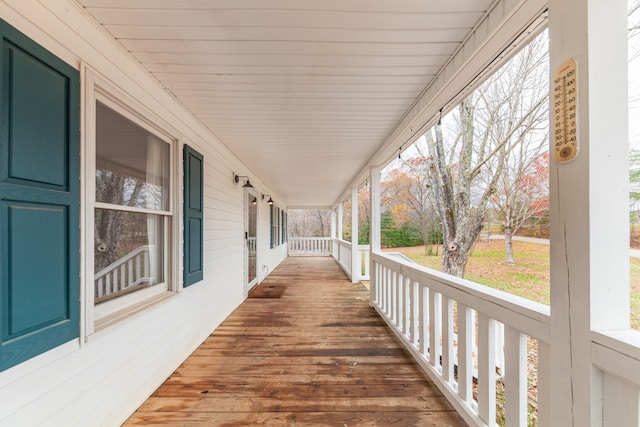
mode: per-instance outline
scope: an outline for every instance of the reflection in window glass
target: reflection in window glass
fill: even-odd
[[[124,294],[163,282],[163,255],[164,241],[162,216],[105,209],[95,209],[95,302],[99,303]]]
[[[117,112],[98,102],[96,106],[96,151],[95,190],[96,202],[101,204],[95,210],[94,263],[95,303],[100,303],[148,287],[165,282],[164,254],[166,247],[164,232],[169,210],[169,166],[170,144],[141,127]],[[159,212],[155,214],[143,213],[140,208]]]
[[[97,103],[96,124],[97,128],[96,141],[96,201],[123,206],[168,211],[169,171],[169,144],[102,104]]]

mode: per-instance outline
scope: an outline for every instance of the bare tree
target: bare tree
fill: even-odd
[[[498,143],[509,140],[500,150],[497,161],[502,163],[500,167],[501,172],[491,201],[493,206],[499,211],[504,229],[506,258],[507,264],[514,264],[512,237],[538,210],[544,198],[536,197],[541,193],[548,193],[548,174],[538,173],[544,169],[534,168],[539,162],[543,153],[548,153],[548,67],[549,61],[547,48],[548,42],[547,34],[543,33],[535,39],[514,58],[491,87],[490,91],[484,92],[485,102],[489,109],[501,112],[502,119],[491,126],[492,138]],[[506,83],[512,88],[505,93],[503,87]],[[513,130],[511,123],[518,122],[518,127]],[[508,99],[499,99],[508,94]]]
[[[425,134],[427,148],[429,177],[438,213],[442,222],[444,241],[442,264],[443,271],[462,278],[468,260],[468,256],[482,228],[488,205],[497,190],[510,156],[529,152],[520,148],[530,133],[538,134],[540,121],[548,102],[548,89],[546,84],[541,86],[547,90],[537,91],[540,63],[549,63],[545,58],[545,37],[533,41],[463,101],[451,116],[456,126],[445,135],[440,124]],[[532,76],[536,77],[532,83]]]
[[[331,211],[320,209],[292,209],[288,211],[287,217],[289,237],[329,237],[331,224]]]

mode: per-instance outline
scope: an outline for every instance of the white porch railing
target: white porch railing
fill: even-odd
[[[94,285],[96,302],[103,301],[113,294],[124,291],[137,285],[150,282],[151,278],[150,265],[150,246],[147,245],[139,247],[110,265],[95,274]]]
[[[331,253],[331,237],[290,237],[288,241],[288,256],[329,256]]]
[[[336,260],[348,276],[351,277],[352,275],[352,254],[351,256],[352,247],[351,243],[340,239],[333,239],[334,244],[333,245],[334,247],[332,255]]]
[[[337,261],[350,278],[352,277],[352,244],[344,240],[334,238],[332,241],[332,250],[331,254]],[[370,267],[370,245],[358,245],[358,249],[360,262],[360,272],[358,276],[358,280],[370,280],[370,275],[369,269]]]
[[[452,277],[403,260],[380,253],[372,253],[371,303],[438,387],[470,425],[496,425],[496,382],[498,373],[504,377],[505,421],[508,426],[527,425],[528,405],[527,366],[528,361],[527,336],[538,343],[538,364],[537,405],[539,425],[549,425],[549,362],[550,322],[549,307],[465,280]],[[474,400],[474,388],[477,396]]]
[[[360,280],[370,280],[370,245],[359,245],[358,248],[359,253],[359,257],[361,264],[361,269]]]

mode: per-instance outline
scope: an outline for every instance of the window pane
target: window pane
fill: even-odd
[[[101,103],[97,103],[96,122],[96,201],[105,203],[158,210],[168,210],[169,172],[169,144]]]
[[[135,213],[104,209],[95,209],[95,302],[99,303],[118,296],[163,282],[163,253],[164,243],[163,228],[164,216],[158,215]]]

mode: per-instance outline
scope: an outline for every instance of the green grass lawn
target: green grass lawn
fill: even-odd
[[[549,282],[550,284],[549,246],[535,243],[513,242],[516,266],[505,264],[504,242],[500,240],[491,240],[481,239],[477,241],[465,271],[465,278],[481,284],[508,292],[548,305],[550,301]],[[634,329],[640,330],[640,258],[631,258],[630,263],[631,297],[631,322]],[[418,247],[392,248],[386,250],[400,252],[420,264],[435,269],[441,269],[441,255],[427,256],[423,246]]]

